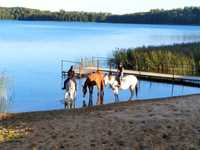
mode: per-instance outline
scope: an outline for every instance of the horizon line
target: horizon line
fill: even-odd
[[[48,11],[53,13],[54,12],[58,12],[62,10],[66,12],[79,12],[94,13],[107,13],[113,15],[123,15],[130,14],[141,13],[145,13],[149,12],[153,10],[160,10],[167,11],[180,9],[189,8],[200,8],[200,6],[188,6],[173,8],[169,9],[159,8],[153,8],[146,11],[140,11],[128,13],[119,13],[121,14],[109,12],[97,11],[88,11],[78,10],[80,11],[76,10],[72,11],[70,10],[66,10],[62,8],[58,10],[54,10],[44,9],[34,8],[19,6],[8,7],[6,6],[0,6],[0,8],[20,8],[29,9],[43,11]]]

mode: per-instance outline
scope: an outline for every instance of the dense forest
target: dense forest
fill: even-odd
[[[188,75],[199,75],[200,73],[200,42],[195,42],[197,43],[188,43],[178,44],[163,46],[159,46],[141,47],[133,49],[119,49],[114,51],[113,53],[113,57],[110,61],[116,65],[122,62],[124,66],[126,69],[130,69],[144,71],[156,72],[165,73]]]
[[[67,12],[63,10],[61,10],[58,12],[43,11],[35,9],[31,9],[19,7],[8,8],[0,7],[0,19],[5,19],[24,20],[38,20],[61,21],[71,21],[90,22],[101,22],[106,20],[107,16],[108,16],[112,15],[108,13],[97,13],[79,12]]]
[[[40,10],[17,7],[10,8],[0,7],[0,19],[5,19],[26,20],[41,20],[62,21],[69,21],[90,22],[97,22],[118,23],[131,23],[152,24],[181,24],[200,25],[200,7],[186,7],[183,9],[164,10],[156,9],[146,12],[137,13],[120,15],[116,15],[108,13],[104,13],[82,12],[69,12],[62,10],[58,12],[42,11]]]
[[[200,7],[186,7],[183,9],[175,9],[171,10],[155,9],[148,12],[139,13],[120,15],[112,15],[107,17],[106,22],[119,23],[131,23],[150,24],[179,24],[184,25],[188,24],[193,25],[200,25]]]

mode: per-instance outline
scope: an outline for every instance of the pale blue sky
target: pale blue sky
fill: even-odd
[[[0,0],[0,6],[10,7],[19,6],[31,8],[35,8],[44,10],[48,10],[57,11],[61,9],[63,9],[67,11],[80,11],[99,12],[109,12],[117,14],[131,13],[136,12],[147,11],[151,9],[160,8],[168,9],[177,8],[182,8],[185,6],[200,6],[200,0]]]

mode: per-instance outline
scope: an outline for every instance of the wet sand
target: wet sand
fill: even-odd
[[[135,150],[177,150],[181,149],[186,150],[200,150],[200,95],[192,95],[188,96],[160,99],[145,101],[135,101],[123,102],[115,104],[111,104],[100,106],[96,106],[92,108],[79,109],[71,111],[61,110],[42,112],[37,112],[12,114],[13,117],[5,121],[0,122],[1,127],[18,127],[23,126],[31,129],[31,132],[23,138],[16,139],[6,142],[0,144],[0,149],[3,150],[50,150],[58,150],[62,149],[69,150]]]

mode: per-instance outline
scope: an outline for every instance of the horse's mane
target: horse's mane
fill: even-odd
[[[88,78],[87,78],[84,83],[83,88],[87,88],[88,84]]]

